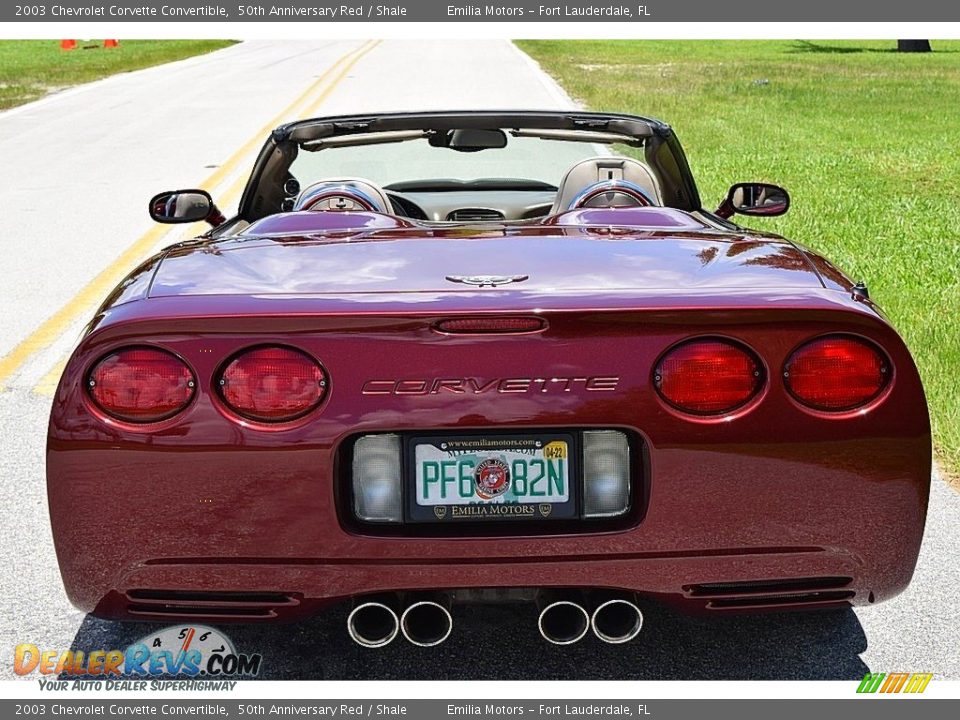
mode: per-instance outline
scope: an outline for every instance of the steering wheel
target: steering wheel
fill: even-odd
[[[622,208],[655,206],[655,202],[645,190],[635,183],[620,179],[611,179],[597,182],[585,188],[572,200],[567,210],[586,208],[606,208],[611,209]]]

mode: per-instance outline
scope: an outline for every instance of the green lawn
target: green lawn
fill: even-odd
[[[0,41],[0,109],[5,109],[37,99],[50,92],[115,74],[182,59],[228,46],[233,41],[207,40],[121,41],[118,48],[105,49],[99,46],[103,41],[79,41],[77,46],[97,45],[96,49],[61,50],[59,40],[17,40],[13,41]]]
[[[854,278],[867,280],[872,294],[905,337],[921,369],[931,407],[938,458],[955,478],[960,472],[960,124],[960,42],[933,41],[934,54],[897,54],[894,41],[526,41],[517,43],[559,81],[571,95],[589,108],[651,115],[672,124],[685,147],[705,205],[713,206],[733,181],[764,180],[783,184],[791,193],[794,205],[786,217],[748,223],[776,231],[824,253]]]

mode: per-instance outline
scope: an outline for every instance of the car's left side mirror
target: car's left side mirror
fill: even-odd
[[[223,223],[225,218],[214,203],[210,194],[202,189],[189,189],[159,193],[150,200],[149,207],[149,214],[155,222],[167,224],[192,223],[199,221],[205,221],[215,227]]]
[[[770,217],[783,215],[788,211],[790,204],[790,197],[785,189],[777,185],[765,183],[738,183],[731,186],[727,196],[715,212],[719,216],[726,219],[735,214]]]

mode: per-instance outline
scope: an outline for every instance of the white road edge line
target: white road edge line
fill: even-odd
[[[208,61],[213,56],[234,51],[244,45],[247,41],[242,41],[235,44],[216,50],[191,56],[180,60],[153,65],[139,70],[118,72],[100,79],[69,87],[63,90],[55,91],[36,100],[15,107],[0,111],[0,121],[10,117],[34,110],[89,91],[107,85],[116,83],[133,75],[144,76],[161,71],[166,72],[173,68],[187,67],[202,61]],[[50,40],[52,44],[58,41]]]

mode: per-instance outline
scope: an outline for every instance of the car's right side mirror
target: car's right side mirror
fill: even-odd
[[[740,214],[750,216],[764,216],[769,217],[783,215],[788,211],[790,204],[790,197],[785,189],[777,185],[766,183],[735,183],[730,189],[727,196],[715,212],[721,217],[726,219],[735,214]]]
[[[223,216],[213,202],[211,195],[203,189],[187,189],[160,193],[151,199],[149,205],[149,212],[152,219],[159,223],[169,224],[190,223],[200,221],[206,221],[215,226],[223,222]]]

